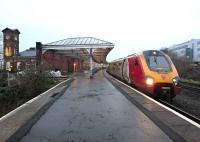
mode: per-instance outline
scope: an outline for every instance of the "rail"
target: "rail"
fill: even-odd
[[[200,86],[196,85],[192,83],[184,82],[181,81],[180,84],[183,88],[193,91],[198,92],[200,92]]]
[[[177,107],[173,105],[172,104],[160,99],[158,101],[164,105],[176,111],[177,112],[178,112],[183,115],[192,120],[199,124],[200,124],[200,119],[193,115],[188,113],[188,112],[185,111],[180,109],[180,108]]]

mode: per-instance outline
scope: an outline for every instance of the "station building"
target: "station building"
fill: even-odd
[[[2,31],[3,33],[3,56],[5,68],[11,67],[11,70],[15,72],[18,71],[30,68],[31,67],[35,67],[36,65],[36,48],[34,47],[32,47],[24,51],[20,52],[19,51],[19,35],[20,33],[18,29],[11,29],[7,28]],[[63,57],[62,55],[55,53],[55,51],[53,50],[48,50],[42,54],[42,64],[44,64],[46,68],[51,69],[56,69],[68,72],[80,71],[80,64],[83,64],[83,61],[79,60],[79,59]]]
[[[114,46],[112,43],[95,38],[91,37],[85,37],[69,38],[62,40],[50,43],[44,45],[38,42],[36,44],[36,48],[32,47],[24,51],[19,52],[19,34],[20,34],[19,30],[6,28],[2,31],[3,33],[3,48],[4,68],[11,67],[11,70],[15,72],[17,71],[26,69],[32,67],[36,67],[39,61],[46,69],[55,70],[60,70],[63,72],[77,72],[85,70],[89,70],[91,63],[89,60],[91,56],[94,62],[92,62],[93,66],[98,63],[106,63],[106,57],[108,53]],[[92,53],[93,55],[90,55],[88,49],[92,49],[96,49]],[[39,45],[40,50],[37,49],[38,45]]]
[[[200,39],[192,39],[192,40],[182,43],[174,45],[168,48],[167,49],[167,50],[172,52],[176,54],[179,57],[183,56],[189,59],[193,62],[196,63],[200,63]]]

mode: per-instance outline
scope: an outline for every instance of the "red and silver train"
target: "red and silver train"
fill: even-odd
[[[145,51],[141,52],[143,53],[135,54],[131,55],[125,58],[116,60],[110,63],[107,69],[107,72],[123,81],[124,81],[150,94],[155,98],[159,98],[161,96],[170,96],[170,100],[171,99],[180,93],[181,89],[179,85],[179,76],[175,67],[170,58],[164,53],[160,51],[156,50],[149,50]]]

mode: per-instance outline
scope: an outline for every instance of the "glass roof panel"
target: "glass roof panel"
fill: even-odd
[[[82,38],[84,39],[81,39],[79,43],[82,44],[84,44],[86,42],[87,38]]]
[[[114,44],[110,42],[91,37],[77,37],[75,38],[69,38],[53,42],[47,44],[43,44],[43,49],[46,50],[52,49],[55,50],[59,51],[59,53],[66,54],[67,57],[70,52],[70,56],[72,51],[74,52],[73,55],[75,56],[76,53],[83,57],[83,58],[87,58],[90,56],[88,50],[89,48],[93,48],[94,49],[92,55],[93,53],[93,57],[94,61],[99,62],[99,63],[106,62],[106,57],[109,52],[114,48]]]
[[[69,38],[58,41],[52,42],[45,45],[57,45],[62,46],[81,45],[90,45],[88,46],[92,45],[94,46],[99,45],[104,46],[102,45],[110,46],[114,46],[114,44],[113,43],[102,40],[96,38],[90,37],[79,37],[75,38]]]

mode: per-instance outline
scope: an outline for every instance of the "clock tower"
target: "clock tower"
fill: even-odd
[[[19,30],[15,29],[5,28],[6,29],[2,30],[3,34],[3,57],[5,68],[8,70],[15,70],[16,66],[16,61],[19,55],[19,34],[20,34]]]
[[[2,29],[3,35],[3,41],[4,59],[15,56],[18,56],[19,52],[19,36],[20,32],[16,29],[12,29],[6,28],[3,30]]]

